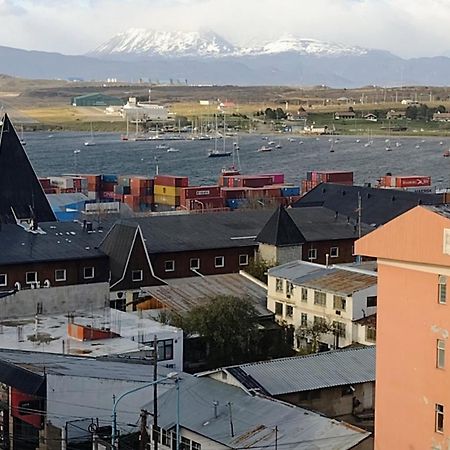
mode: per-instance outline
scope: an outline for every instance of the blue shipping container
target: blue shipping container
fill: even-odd
[[[103,182],[110,183],[117,183],[118,181],[118,177],[117,175],[105,174],[101,176],[103,177],[102,178]]]
[[[245,199],[230,199],[226,200],[226,206],[232,209],[236,209],[240,207],[245,201]]]
[[[283,197],[297,196],[300,195],[300,187],[296,186],[290,186],[288,187],[282,187],[281,189],[281,193]]]

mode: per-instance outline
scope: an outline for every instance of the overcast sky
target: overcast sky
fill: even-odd
[[[285,33],[294,34],[303,37],[388,50],[403,57],[430,56],[450,53],[449,21],[450,17],[450,0],[215,0],[0,0],[0,45],[29,49],[55,51],[70,54],[81,54],[93,49],[117,33],[132,27],[171,30],[194,30],[201,27],[212,29],[234,44],[241,45],[264,43]]]

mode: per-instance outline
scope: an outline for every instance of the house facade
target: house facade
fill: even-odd
[[[355,343],[375,343],[375,337],[368,332],[367,336],[359,330],[358,320],[376,312],[377,296],[377,277],[375,273],[357,269],[342,267],[327,267],[309,264],[301,261],[291,263],[270,269],[268,275],[268,299],[267,308],[275,313],[275,318],[281,323],[293,326],[296,330],[296,337],[294,348],[299,349],[312,345],[313,350],[342,348]],[[314,336],[312,330],[315,326],[318,330],[318,335]]]
[[[438,449],[447,447],[450,437],[450,383],[448,357],[448,331],[450,327],[448,312],[448,280],[450,276],[450,209],[446,206],[417,206],[366,236],[356,243],[356,251],[362,255],[369,255],[378,259],[378,293],[379,305],[377,315],[377,365],[376,372],[377,386],[375,420],[375,448],[423,448]],[[408,335],[408,345],[403,346],[393,345],[402,336]]]

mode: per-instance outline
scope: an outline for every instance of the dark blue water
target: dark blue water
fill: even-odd
[[[388,172],[405,175],[432,175],[433,184],[440,188],[450,186],[450,158],[443,158],[442,153],[450,147],[450,142],[435,138],[391,138],[392,151],[387,152],[385,138],[375,138],[371,147],[363,147],[366,140],[363,136],[358,144],[355,137],[340,136],[331,154],[329,138],[323,135],[318,140],[314,137],[294,137],[295,142],[289,142],[289,136],[284,135],[271,137],[276,143],[280,143],[283,148],[259,154],[256,150],[262,145],[267,145],[260,135],[244,135],[239,137],[241,173],[284,172],[288,182],[299,183],[308,170],[354,170],[356,184],[368,182],[375,183],[376,179]],[[25,148],[38,176],[59,175],[65,173],[102,173],[155,175],[155,157],[161,174],[172,174],[189,176],[191,184],[216,182],[221,169],[231,164],[233,158],[207,158],[207,151],[215,146],[213,141],[175,141],[166,143],[180,151],[171,153],[156,147],[161,141],[123,142],[117,133],[96,133],[95,138],[96,146],[86,147],[82,144],[90,137],[85,133],[63,132],[49,137],[49,133],[31,133],[24,135],[27,143]],[[227,149],[231,151],[233,138],[227,138]],[[220,139],[217,146],[221,149],[223,144]],[[394,146],[396,142],[401,143],[399,147]]]

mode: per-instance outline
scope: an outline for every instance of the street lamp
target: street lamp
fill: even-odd
[[[112,428],[111,443],[113,449],[117,449],[118,438],[117,435],[117,416],[116,411],[118,403],[125,397],[133,393],[160,383],[167,380],[175,380],[177,387],[177,430],[179,430],[179,391],[178,374],[175,372],[170,372],[167,376],[139,387],[133,389],[122,394],[116,399],[116,395],[113,395],[112,422]],[[178,431],[177,432],[177,450],[178,450],[178,444],[179,440]],[[153,400],[156,401],[156,399]]]

